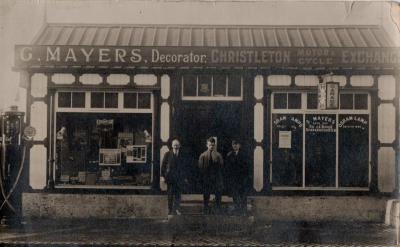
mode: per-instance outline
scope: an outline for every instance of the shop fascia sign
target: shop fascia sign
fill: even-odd
[[[319,83],[317,87],[318,89],[318,109],[322,110],[337,109],[338,109],[339,105],[339,91],[340,85],[339,87],[339,82],[330,81],[324,82],[326,81]]]
[[[308,48],[280,47],[276,48],[264,47],[152,47],[110,46],[54,46],[16,45],[15,50],[15,64],[17,68],[21,68],[33,66],[92,66],[147,67],[268,67],[272,66],[333,67],[337,66],[344,67],[358,66],[369,67],[398,67],[400,63],[400,48]]]

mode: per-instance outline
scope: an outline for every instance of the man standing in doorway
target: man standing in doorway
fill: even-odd
[[[204,205],[204,214],[210,214],[209,202],[211,193],[215,194],[216,207],[219,212],[221,206],[221,199],[223,187],[223,178],[222,174],[223,168],[223,159],[221,154],[215,150],[215,146],[216,142],[214,138],[210,137],[207,141],[207,150],[200,155],[199,160],[199,166],[201,174]]]
[[[167,185],[168,203],[169,216],[174,215],[181,215],[180,209],[181,195],[184,185],[187,181],[186,174],[187,176],[188,160],[186,156],[182,151],[180,141],[176,138],[172,140],[172,149],[165,154],[162,161],[161,174],[165,181]]]
[[[248,160],[245,155],[241,149],[241,143],[237,140],[232,140],[232,150],[227,154],[226,161],[226,172],[228,184],[227,185],[233,198],[235,213],[241,214],[245,214],[247,210],[247,192],[249,177]]]

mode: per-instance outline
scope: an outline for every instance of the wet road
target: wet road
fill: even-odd
[[[330,222],[321,223],[315,222],[256,222],[252,225],[241,218],[227,220],[215,218],[208,220],[202,220],[190,223],[178,218],[171,221],[153,220],[96,220],[32,221],[16,228],[0,228],[0,243],[13,246],[129,246],[267,246],[396,246],[396,238],[395,229],[387,227],[382,224],[364,223],[352,223]]]

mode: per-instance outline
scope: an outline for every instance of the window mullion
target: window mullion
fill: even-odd
[[[136,92],[136,109],[139,109],[139,93]]]
[[[212,98],[214,96],[213,89],[214,88],[213,81],[213,76],[211,76],[211,87],[210,92],[211,90],[210,94]]]
[[[196,97],[199,97],[199,76],[196,76]]]
[[[306,125],[305,120],[306,115],[304,112],[303,117],[303,139],[302,144],[303,146],[302,151],[303,155],[302,160],[302,178],[303,176],[302,183],[302,187],[304,188],[306,187],[305,182],[305,165],[305,146],[306,148],[305,141],[305,137],[306,137],[305,133],[306,129]]]
[[[91,99],[91,94],[88,90],[86,93],[85,91],[85,110],[86,110],[90,109]]]
[[[228,92],[230,91],[228,91],[229,85],[229,79],[227,75],[225,78],[226,82],[225,86],[226,84],[225,92],[226,90],[225,95],[226,96],[228,97],[229,96]]]
[[[336,170],[336,177],[335,181],[336,187],[337,189],[339,186],[339,173],[338,168],[339,170],[339,163],[338,165],[339,159],[338,160],[339,148],[339,127],[338,123],[339,119],[339,114],[337,111],[336,116],[336,149]]]

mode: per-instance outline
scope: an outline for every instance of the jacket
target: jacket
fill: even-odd
[[[182,185],[187,176],[188,165],[188,159],[186,154],[181,150],[180,149],[177,156],[175,156],[172,150],[171,150],[166,153],[165,154],[162,161],[161,171],[161,175],[164,177],[166,182],[171,184],[175,184]]]
[[[246,186],[249,180],[249,173],[248,160],[244,154],[240,149],[236,155],[234,151],[229,152],[226,157],[226,161],[225,172],[227,179],[228,183],[230,187],[235,186],[233,187],[242,186]]]
[[[199,162],[198,164],[201,174],[203,185],[213,190],[222,190],[223,186],[223,166],[224,164],[222,155],[218,151],[213,151],[211,155],[208,150],[204,152],[199,156]]]

